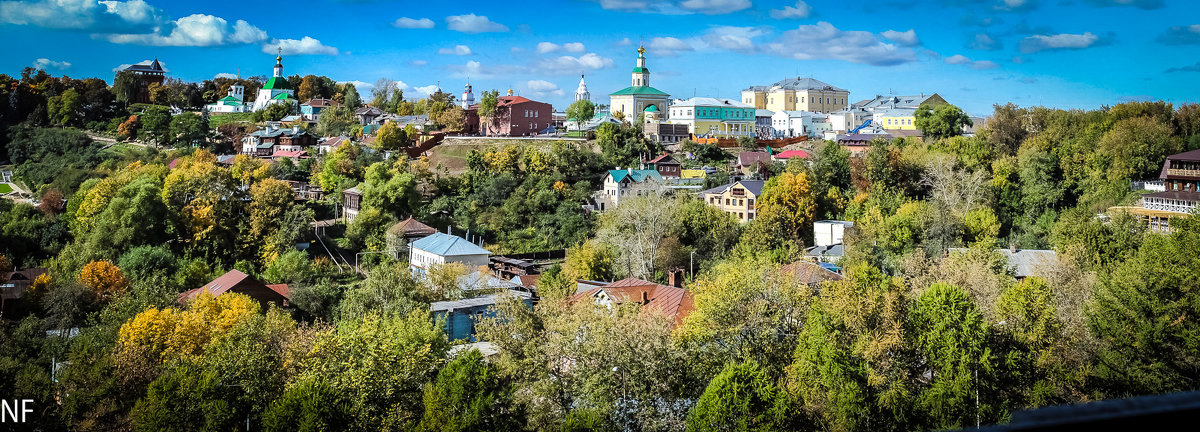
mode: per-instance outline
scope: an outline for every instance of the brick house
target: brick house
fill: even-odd
[[[554,125],[553,107],[547,103],[535,101],[519,96],[513,96],[510,91],[509,95],[497,98],[497,106],[491,124],[482,128],[484,133],[489,136],[532,136]],[[477,112],[478,105],[473,105],[471,109]]]

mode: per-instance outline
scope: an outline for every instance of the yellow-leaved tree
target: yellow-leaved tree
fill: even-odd
[[[119,348],[122,352],[118,358],[131,363],[139,359],[164,363],[173,359],[200,355],[211,340],[227,333],[239,323],[252,317],[259,312],[258,303],[246,295],[229,293],[215,297],[207,293],[201,293],[183,310],[172,308],[157,309],[152,307],[140,313],[122,325],[119,332]]]
[[[771,179],[764,185],[762,194],[758,198],[756,205],[757,209],[757,218],[780,223],[788,236],[796,240],[803,240],[811,229],[811,224],[815,217],[817,205],[812,192],[807,172],[794,173],[789,171],[781,174]]]
[[[110,298],[122,293],[128,289],[130,282],[123,274],[119,267],[107,260],[92,261],[85,265],[81,271],[79,278],[83,285],[91,290],[102,298]]]

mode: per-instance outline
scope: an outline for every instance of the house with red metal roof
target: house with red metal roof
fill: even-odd
[[[632,303],[638,304],[643,309],[657,310],[675,321],[677,326],[680,322],[695,309],[692,292],[679,287],[661,284],[634,278],[628,278],[576,293],[571,299],[572,303],[589,300],[601,305],[607,306]]]
[[[184,304],[206,292],[215,297],[232,292],[246,295],[257,301],[265,308],[270,303],[285,308],[290,306],[290,289],[287,284],[281,284],[267,285],[236,269],[230,271],[205,285],[201,287],[182,292],[177,297],[177,303]]]
[[[772,158],[777,161],[785,162],[793,158],[806,159],[810,158],[810,154],[802,150],[786,150],[786,151],[773,155]]]

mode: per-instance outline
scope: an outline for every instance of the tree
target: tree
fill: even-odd
[[[454,106],[442,110],[438,116],[436,122],[441,125],[443,130],[449,132],[460,132],[465,129],[465,110],[458,106]]]
[[[921,130],[924,136],[932,140],[961,135],[963,127],[973,125],[972,121],[969,116],[956,106],[948,104],[940,105],[932,109],[927,105],[922,104],[915,112],[915,125],[917,129]]]
[[[771,380],[760,369],[755,361],[736,364],[731,363],[711,381],[689,414],[687,422],[687,429],[693,431],[773,431],[785,429],[785,418],[787,414],[786,398],[779,394]]]
[[[298,101],[302,103],[307,102],[315,97],[319,96],[318,79],[315,75],[305,75],[298,89],[296,95]]]
[[[118,137],[124,140],[136,139],[139,126],[139,120],[137,115],[130,115],[127,120],[121,123],[118,128]]]
[[[622,199],[621,205],[602,214],[596,238],[616,250],[618,255],[617,263],[618,273],[645,280],[653,279],[656,269],[656,263],[663,240],[669,235],[673,227],[673,213],[679,204],[678,200],[660,195],[661,191],[645,190],[645,196],[633,196]]]
[[[128,71],[119,71],[114,78],[113,89],[117,101],[125,103],[132,103],[136,101],[141,85],[140,79],[132,72]]]
[[[808,173],[804,172],[794,173],[786,172],[772,178],[765,184],[755,204],[757,211],[757,218],[763,218],[769,220],[776,217],[782,224],[783,231],[776,234],[798,241],[809,237],[805,234],[811,232],[811,225],[816,214],[816,201],[810,186]]]
[[[275,400],[263,414],[263,426],[265,430],[275,432],[319,432],[348,427],[352,418],[338,391],[325,382],[317,380],[302,380],[291,385]]]
[[[259,255],[263,263],[271,263],[280,255],[292,249],[294,245],[288,244],[282,245],[274,244],[271,240],[277,231],[283,228],[282,224],[286,222],[283,217],[293,205],[295,198],[291,187],[285,181],[269,178],[253,184],[250,189],[250,202],[248,206],[249,216],[249,231],[251,242],[258,247]]]
[[[176,146],[204,147],[207,140],[209,129],[207,119],[197,114],[188,112],[173,117],[169,126],[171,139],[171,143]]]
[[[158,276],[168,277],[174,274],[178,267],[177,260],[167,247],[160,245],[146,245],[133,248],[121,256],[118,262],[118,266],[129,279],[136,282]]]
[[[375,145],[382,150],[395,151],[407,147],[409,141],[405,131],[397,126],[395,122],[386,122],[377,132]]]
[[[287,116],[294,113],[294,106],[289,101],[283,101],[279,102],[269,103],[266,107],[259,111],[255,112],[255,119],[261,121],[278,121]]]
[[[488,91],[483,91],[479,100],[479,105],[477,109],[477,114],[484,133],[490,132],[497,118],[501,113],[497,113],[498,107],[498,102],[499,92],[495,89]]]
[[[614,259],[612,250],[606,245],[591,239],[586,242],[568,249],[567,256],[562,268],[568,278],[602,281],[612,279]]]
[[[417,427],[418,431],[454,431],[513,430],[521,429],[524,425],[522,414],[513,402],[513,388],[495,365],[484,361],[478,350],[472,349],[456,355],[438,374],[435,380],[424,387],[424,415]]]
[[[361,100],[358,91],[353,83],[344,83],[344,106],[350,110],[354,110],[361,106]],[[324,115],[323,111],[322,115]]]
[[[573,102],[567,109],[566,114],[567,119],[575,122],[578,128],[584,123],[591,120],[595,114],[595,106],[590,100],[581,100]]]
[[[341,106],[331,107],[322,111],[318,119],[316,132],[320,135],[325,136],[338,136],[350,133],[357,129],[359,125],[358,121],[353,114],[353,109],[348,106]]]
[[[106,260],[89,262],[82,270],[79,277],[80,281],[88,288],[102,298],[110,298],[124,293],[129,287],[129,281],[123,274],[121,269]]]
[[[61,95],[50,97],[48,100],[48,113],[50,120],[53,124],[64,126],[78,126],[82,120],[83,111],[83,106],[80,95],[74,88],[65,90]]]
[[[172,119],[169,109],[161,106],[146,106],[144,112],[138,116],[140,122],[139,135],[144,140],[151,140],[157,145],[161,145],[169,142],[171,132],[170,127]]]
[[[1015,155],[1028,133],[1026,126],[1026,112],[1014,104],[1008,103],[1004,105],[994,104],[994,114],[987,120],[979,134],[994,148],[998,149],[1003,155]]]
[[[981,383],[988,381],[992,366],[986,341],[989,334],[988,325],[964,290],[945,283],[936,283],[919,296],[909,316],[914,348],[920,357],[926,360],[916,376],[932,376],[932,381],[919,387],[916,405],[926,417],[924,423],[933,429],[948,429],[961,427],[979,418],[980,413],[987,412],[989,424],[999,417],[991,407],[981,406],[977,396]]]
[[[389,107],[389,98],[392,94],[394,90],[398,88],[395,81],[385,78],[379,78],[375,83],[371,90],[372,100],[371,105],[379,109],[384,110]]]
[[[1107,180],[1124,182],[1129,180],[1150,178],[1158,173],[1166,156],[1182,151],[1184,147],[1182,140],[1173,135],[1170,124],[1150,117],[1143,116],[1124,119],[1117,122],[1100,140],[1096,149],[1092,156],[1093,165],[1107,167],[1100,172]]]

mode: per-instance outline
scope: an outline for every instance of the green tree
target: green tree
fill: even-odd
[[[263,414],[263,429],[267,431],[280,432],[319,432],[347,428],[352,419],[339,393],[327,383],[310,379],[293,383],[275,400]]]
[[[925,362],[916,374],[934,377],[928,383],[920,386],[915,406],[925,415],[924,423],[930,428],[947,429],[966,426],[982,414],[990,424],[1002,417],[989,406],[982,406],[976,397],[992,371],[991,354],[986,342],[989,332],[988,325],[965,291],[945,283],[936,283],[918,297],[909,317],[913,347]]]
[[[495,365],[485,362],[478,350],[471,349],[457,355],[438,374],[436,379],[424,387],[424,415],[417,429],[421,431],[452,431],[517,430],[524,426],[522,414],[513,402],[513,389]]]
[[[349,106],[329,107],[322,111],[317,123],[317,134],[325,136],[338,136],[348,134],[359,128],[358,120],[354,116],[352,110]]]
[[[114,78],[112,90],[116,97],[117,101],[125,103],[131,103],[135,102],[139,92],[141,83],[139,78],[131,72],[127,71],[119,71]]]
[[[449,132],[460,132],[465,129],[465,111],[460,107],[454,106],[441,110],[440,112],[436,117],[436,122],[441,125],[443,130]]]
[[[377,132],[375,144],[382,150],[395,151],[407,146],[409,142],[405,130],[397,126],[395,122],[387,122]]]
[[[60,95],[49,97],[47,110],[51,123],[64,126],[75,126],[79,125],[82,119],[83,111],[83,105],[79,93],[74,89],[68,89]]]
[[[205,147],[209,131],[207,119],[197,114],[188,112],[180,114],[173,117],[169,125],[170,142],[176,146]]]
[[[143,139],[148,139],[152,141],[157,145],[161,145],[170,142],[171,132],[170,127],[172,119],[168,108],[160,106],[145,106],[145,110],[139,116],[139,120],[141,125],[139,129],[139,136]]]
[[[755,361],[737,364],[730,364],[709,383],[703,394],[692,409],[687,420],[687,429],[693,431],[774,431],[786,429],[785,419],[787,414],[786,398],[780,395],[772,381],[760,369]]]
[[[581,100],[573,102],[567,109],[566,114],[567,119],[576,123],[577,127],[581,127],[582,124],[592,119],[595,114],[595,106],[590,100]]]
[[[350,110],[354,110],[360,107],[362,103],[358,91],[353,83],[344,83],[344,106]],[[323,111],[322,115],[324,115]]]
[[[944,104],[931,109],[928,105],[921,105],[915,112],[915,126],[928,138],[934,140],[961,135],[963,127],[973,125],[972,121],[967,114],[954,105]]]

